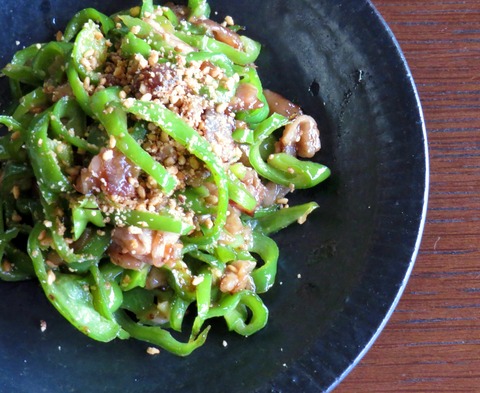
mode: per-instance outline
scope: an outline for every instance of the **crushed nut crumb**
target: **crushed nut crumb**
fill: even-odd
[[[146,351],[148,354],[153,356],[156,355],[160,354],[160,350],[158,348],[152,347],[148,347]]]

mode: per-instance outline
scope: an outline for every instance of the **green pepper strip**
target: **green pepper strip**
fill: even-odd
[[[275,177],[275,181],[272,177],[270,169],[266,163],[262,159],[260,151],[263,142],[275,131],[279,128],[286,125],[289,122],[287,118],[278,114],[274,114],[262,122],[257,126],[254,132],[254,137],[255,143],[250,147],[249,160],[251,164],[258,174],[278,184],[283,184],[284,177],[283,174]],[[276,180],[281,180],[281,182]]]
[[[251,219],[246,217],[247,224],[254,230],[263,234],[268,235],[276,232],[287,227],[288,226],[297,221],[304,221],[309,214],[319,207],[317,203],[313,202],[309,202],[304,204],[282,209],[264,214],[259,217],[255,216]]]
[[[4,244],[2,247],[2,243],[7,241],[4,239],[2,239],[3,235],[0,235],[0,256],[1,254],[1,248],[4,247],[4,253],[8,261],[12,262],[11,267],[8,271],[3,270],[3,266],[0,266],[0,279],[7,281],[12,281],[14,282],[28,280],[35,277],[35,273],[33,269],[31,260],[29,256],[24,252],[14,247],[10,244]]]
[[[166,212],[152,213],[152,212],[132,210],[128,210],[124,211],[116,211],[109,216],[117,223],[125,223],[132,226],[145,227],[154,230],[176,233],[180,233],[182,235],[186,235],[191,232],[194,228],[192,225],[185,222],[178,218],[177,218]]]
[[[145,287],[148,274],[150,272],[151,266],[147,264],[139,270],[133,270],[129,269],[123,271],[122,277],[120,280],[120,286],[123,291],[129,291],[135,288],[140,287]]]
[[[192,284],[193,278],[190,271],[184,267],[179,261],[176,266],[172,267],[165,265],[163,267],[168,273],[168,284],[170,285],[177,295],[181,297],[185,300],[191,302],[195,300],[195,289]]]
[[[9,84],[9,86],[11,94],[13,100],[12,101],[9,105],[7,111],[6,109],[6,113],[12,113],[16,105],[16,101],[19,101],[22,96],[24,95],[22,91],[22,86],[20,82],[16,80],[8,78]]]
[[[259,76],[257,71],[255,67],[245,67],[241,68],[237,66],[235,68],[241,77],[242,78],[241,83],[247,83],[253,85],[257,90],[257,99],[261,101],[264,105],[256,109],[239,111],[236,115],[237,120],[242,120],[250,124],[255,124],[259,123],[263,121],[268,117],[269,113],[269,108],[268,103],[263,93],[263,87]]]
[[[110,262],[105,262],[107,263],[103,263],[100,267],[100,270],[106,281],[118,281],[119,276],[120,277],[124,270],[123,268]]]
[[[279,114],[275,113],[269,117],[259,124],[254,131],[255,144],[259,144],[272,134],[273,132],[289,123],[289,119]]]
[[[130,30],[135,26],[137,30],[135,34],[137,37],[148,39],[146,38],[152,38],[151,34],[154,32],[153,28],[151,25],[139,18],[128,15],[122,15],[118,17],[124,23],[126,27]]]
[[[11,64],[20,65],[26,65],[31,66],[32,63],[35,57],[36,56],[43,45],[38,46],[38,44],[34,44],[20,50],[15,53],[11,62]]]
[[[205,319],[216,317],[224,317],[230,330],[233,330],[242,335],[247,336],[251,335],[265,327],[268,320],[268,310],[258,295],[251,291],[242,291],[232,295],[224,295],[218,304],[210,308]],[[252,314],[250,322],[246,324],[246,316],[238,310],[243,306],[246,306],[251,310]]]
[[[47,74],[49,69],[53,64],[57,56],[64,58],[69,55],[73,47],[73,43],[52,41],[41,47],[32,62],[32,68],[39,70],[43,70]]]
[[[193,61],[207,61],[222,69],[227,77],[231,77],[235,73],[234,66],[233,62],[224,54],[220,53],[200,52],[191,52],[186,55],[185,59],[187,64],[189,64]]]
[[[88,223],[91,223],[98,227],[104,227],[105,223],[104,218],[99,208],[95,198],[86,196],[74,201],[71,204],[74,240],[78,240],[84,232],[86,228]]]
[[[170,326],[173,330],[180,332],[182,331],[182,324],[186,313],[189,306],[192,302],[191,300],[186,300],[179,296],[175,296],[174,300],[172,301],[169,320]]]
[[[203,253],[197,250],[193,250],[187,253],[189,255],[195,259],[196,259],[207,264],[213,268],[223,271],[224,267],[225,269],[225,264],[220,261],[212,255],[211,254]]]
[[[162,35],[156,32],[152,26],[146,22],[138,18],[132,17],[128,15],[123,15],[119,17],[126,26],[130,29],[133,27],[139,28],[139,32],[134,35],[144,40],[151,48],[164,53],[176,53],[175,47],[166,42]]]
[[[49,113],[45,113],[35,118],[27,133],[26,144],[30,159],[39,187],[48,203],[53,202],[56,194],[71,191],[73,188],[66,176],[63,174],[53,151],[48,149],[47,132],[49,124]]]
[[[114,291],[112,285],[116,285],[116,283],[107,283],[104,278],[97,264],[91,266],[90,272],[94,282],[94,285],[90,287],[93,305],[96,310],[105,318],[115,324],[117,323],[114,316],[113,312],[118,309],[123,299],[122,291]],[[122,329],[119,329],[117,336],[120,338],[125,339],[129,338],[129,334]]]
[[[68,42],[72,40],[82,28],[84,24],[90,20],[92,20],[101,24],[104,35],[107,35],[109,31],[115,27],[114,23],[109,17],[95,9],[91,8],[87,8],[78,12],[70,21],[67,26],[65,30],[64,36],[64,40]]]
[[[28,233],[31,229],[25,224],[13,221],[13,216],[19,213],[28,215],[29,211],[21,210],[25,207],[23,202],[26,198],[23,196],[31,193],[33,178],[32,170],[29,164],[25,162],[8,161],[2,165],[0,180],[0,204],[2,211],[2,215],[0,218],[0,223],[2,226],[6,224],[8,228],[16,228],[20,229],[25,228],[25,232]],[[12,191],[14,187],[18,187],[22,191],[21,198],[17,199],[14,198]]]
[[[58,100],[53,109],[53,114],[64,123],[67,129],[72,132],[77,136],[81,138],[85,138],[87,133],[87,121],[86,116],[82,109],[74,97],[66,96]]]
[[[4,213],[3,208],[3,201],[1,202],[0,203],[0,234],[4,235],[5,231]],[[0,251],[3,244],[4,243],[0,243]]]
[[[85,127],[85,124],[80,124],[80,119],[85,118],[83,112],[74,99],[67,97],[63,97],[55,104],[50,118],[52,131],[68,143],[96,155],[100,151],[99,147],[88,142],[84,139],[76,135],[80,130],[84,131]],[[64,123],[65,118],[69,118],[70,122],[76,122],[77,124],[73,123],[69,129]]]
[[[2,168],[2,173],[0,183],[0,201],[2,198],[4,202],[8,199],[13,199],[11,192],[15,185],[19,187],[23,191],[31,189],[33,174],[32,169],[28,163],[20,163],[9,161],[11,162],[6,162]]]
[[[203,281],[200,282],[196,287],[196,295],[197,315],[194,322],[191,334],[193,338],[199,333],[204,322],[208,314],[211,304],[212,280],[212,274],[207,269],[203,269],[203,271],[198,277],[203,277]]]
[[[304,161],[300,160],[295,157],[285,153],[276,153],[269,156],[267,162],[271,169],[275,168],[277,170],[283,172],[286,180],[295,185],[296,188],[301,189],[310,188],[315,186],[326,179],[330,176],[330,169],[324,165],[309,161]]]
[[[45,265],[45,259],[39,244],[38,238],[40,234],[46,228],[41,224],[37,224],[33,229],[28,240],[28,252],[32,260],[35,272],[47,297],[59,312],[74,326],[83,333],[92,338],[99,341],[106,342],[110,341],[117,337],[121,333],[121,329],[117,323],[102,316],[94,307],[91,292],[85,291],[84,284],[76,275],[68,274],[54,273],[56,277],[55,281],[49,283],[49,277]]]
[[[60,229],[61,224],[57,215],[57,202],[55,199],[52,203],[48,203],[44,198],[41,198],[44,214],[45,212],[45,220],[51,223],[51,227],[49,232],[54,244],[54,248],[62,260],[68,264],[71,269],[83,272],[90,267],[91,264],[96,263],[102,258],[111,241],[110,232],[105,229],[102,235],[96,234],[76,253],[66,241]]]
[[[72,61],[70,61],[67,66],[66,72],[69,84],[73,92],[77,102],[85,113],[90,117],[94,117],[93,111],[90,107],[90,97],[84,86]]]
[[[229,245],[218,245],[215,249],[214,251],[216,256],[221,263],[225,264],[231,261],[237,260],[237,253],[233,247]]]
[[[228,184],[229,198],[245,211],[249,213],[253,213],[257,205],[257,201],[247,189],[245,185],[236,177],[232,174],[228,172]]]
[[[203,186],[199,187],[187,187],[179,193],[185,197],[185,202],[183,205],[188,209],[198,214],[210,214],[214,213],[214,209],[209,206],[205,204],[204,198],[209,195],[209,191]]]
[[[152,50],[149,44],[142,39],[135,36],[132,32],[129,32],[123,37],[121,46],[122,54],[129,56],[133,56],[138,53],[147,58],[148,58]]]
[[[179,24],[179,21],[176,15],[171,8],[167,7],[163,7],[162,10],[163,14],[170,22],[175,29]]]
[[[24,272],[18,265],[19,259],[11,259],[10,257],[15,255],[14,251],[16,250],[10,244],[11,241],[16,238],[19,232],[17,228],[8,230],[5,232],[3,232],[3,224],[2,226],[0,236],[0,279],[7,281],[20,281],[25,280],[32,277],[33,271],[29,272]],[[4,270],[4,266],[2,262],[4,259],[4,254],[9,262],[15,262],[6,270]],[[1,203],[0,206],[0,213],[3,216],[1,209]]]
[[[237,308],[234,309],[225,314],[224,317],[230,330],[233,330],[239,334],[246,336],[249,336],[264,328],[268,320],[268,310],[258,295],[249,291],[239,292],[239,302]],[[246,316],[238,310],[238,307],[243,305],[251,309],[252,315],[250,321],[246,323]]]
[[[101,73],[98,71],[105,62],[107,58],[108,46],[107,41],[101,33],[99,28],[93,21],[89,20],[83,27],[76,37],[71,56],[72,61],[80,76],[84,78],[89,77],[93,83],[98,83],[101,77]],[[88,51],[92,52],[95,55],[97,66],[94,70],[89,70],[82,64],[82,60]],[[100,37],[96,36],[100,33]]]
[[[232,134],[232,137],[236,142],[244,144],[248,144],[250,145],[254,143],[254,137],[253,132],[251,129],[247,128],[236,128]]]
[[[123,226],[126,224],[130,226],[145,227],[149,229],[186,235],[194,229],[193,225],[187,223],[167,212],[154,212],[131,210],[124,210],[122,211],[116,210],[112,203],[113,212],[106,215],[118,226]],[[74,228],[75,238],[77,238],[77,234],[82,233],[85,228],[87,223],[90,222],[99,227],[103,227],[105,222],[103,214],[100,210],[96,201],[88,197],[84,197],[74,203],[72,209],[74,221]]]
[[[47,77],[43,79],[48,79],[52,80],[54,84],[58,85],[61,84],[65,72],[64,65],[73,48],[73,44],[64,42],[57,42],[53,41],[43,46],[34,60],[32,64],[34,70],[43,71]]]
[[[154,291],[139,287],[137,287],[123,293],[123,301],[121,305],[121,309],[127,310],[135,314],[139,318],[151,309],[151,308],[155,303],[155,295]]]
[[[279,250],[275,241],[268,237],[253,231],[253,243],[249,250],[251,252],[258,254],[264,262],[262,266],[254,270],[251,275],[254,281],[257,294],[258,293],[263,293],[268,291],[272,286],[274,284],[277,270],[277,263],[279,255]]]
[[[32,45],[15,53],[11,62],[2,69],[2,73],[4,74],[13,80],[30,85],[37,86],[41,85],[46,73],[42,70],[35,69],[32,65],[32,63],[42,46],[38,47],[37,45]]]
[[[9,63],[2,71],[3,74],[12,79],[28,85],[39,86],[45,77],[45,73],[40,70],[36,70],[31,67],[24,66],[20,65],[16,65]]]
[[[147,15],[145,14],[149,14],[153,13],[154,9],[153,2],[152,0],[142,0],[142,5],[140,13],[140,17],[144,17]]]
[[[184,32],[177,31],[175,35],[183,41],[190,45],[207,52],[217,53],[221,53],[225,55],[234,63],[243,66],[252,63],[254,63],[260,53],[261,45],[257,42],[245,36],[240,36],[240,40],[242,41],[244,47],[243,50],[238,50],[227,44],[204,35],[196,35],[194,34],[190,35]]]
[[[129,159],[152,177],[166,194],[170,194],[175,189],[177,182],[174,176],[168,173],[164,166],[153,159],[133,138],[128,131],[126,111],[121,107],[119,96],[120,88],[107,88],[94,94],[91,99],[91,108],[96,116],[106,129],[107,133],[116,138],[116,147]]]
[[[207,167],[210,171],[217,186],[218,192],[218,202],[215,222],[213,227],[205,236],[185,239],[186,242],[191,242],[205,246],[215,243],[219,236],[224,226],[226,221],[229,197],[228,196],[228,178],[218,158],[211,150],[210,144],[203,138],[180,117],[159,103],[149,102],[145,102],[137,100],[127,100],[124,104],[129,112],[147,121],[154,123],[158,126],[166,133],[187,149],[191,153],[204,162]]]
[[[12,117],[8,116],[0,116],[0,123],[6,126],[10,132],[14,133],[18,133],[19,137],[16,139],[12,140],[11,135],[5,135],[0,138],[0,160],[18,160],[23,161],[23,156],[21,150],[23,143],[23,139],[22,137],[25,133],[21,124]]]
[[[301,161],[292,156],[288,156],[284,153],[272,154],[268,161],[272,161],[273,165],[270,165],[264,162],[261,156],[260,149],[263,141],[273,133],[276,129],[287,124],[288,119],[278,114],[274,114],[259,124],[255,131],[255,138],[256,142],[251,146],[249,157],[250,162],[259,175],[278,184],[286,186],[292,185],[298,189],[310,188],[324,180],[329,176],[330,172],[328,168],[323,165],[307,161]]]
[[[26,95],[20,98],[18,106],[12,116],[16,120],[20,122],[26,128],[33,117],[33,113],[29,112],[33,109],[43,108],[50,105],[48,98],[44,92],[42,87],[38,87]]]
[[[195,340],[184,343],[180,342],[173,337],[170,332],[159,327],[147,326],[136,323],[123,311],[120,310],[115,313],[117,320],[124,329],[133,337],[140,340],[145,341],[158,346],[174,354],[181,356],[187,356],[193,352],[196,349],[203,345],[207,337],[208,332],[210,328],[208,327],[201,333],[200,333]]]
[[[211,10],[207,0],[189,0],[188,3],[188,7],[190,10],[190,18],[194,17],[195,18],[209,18]]]

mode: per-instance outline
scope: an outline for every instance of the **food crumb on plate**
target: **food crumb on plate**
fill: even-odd
[[[225,340],[224,339],[222,343],[223,347],[227,347],[228,345],[227,341]]]
[[[146,351],[148,354],[153,356],[156,355],[160,354],[160,350],[158,348],[152,347],[148,347]]]
[[[40,328],[41,332],[45,332],[47,328],[47,324],[45,320],[40,320]]]

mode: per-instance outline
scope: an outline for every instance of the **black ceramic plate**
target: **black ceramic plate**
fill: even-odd
[[[278,284],[264,299],[271,312],[269,324],[263,331],[247,339],[225,332],[221,325],[211,332],[206,345],[186,359],[174,357],[165,352],[155,358],[145,354],[146,344],[136,341],[119,341],[105,345],[92,341],[65,322],[47,301],[36,283],[0,283],[0,391],[5,392],[308,392],[326,391],[333,388],[369,348],[397,303],[413,265],[424,221],[428,175],[425,133],[420,106],[411,75],[394,37],[370,2],[366,0],[256,0],[212,1],[213,16],[233,15],[238,23],[247,26],[247,34],[263,43],[264,49],[258,64],[265,85],[293,100],[318,119],[322,130],[323,148],[318,160],[331,166],[333,175],[328,181],[313,191],[299,193],[294,202],[316,200],[321,206],[305,225],[292,227],[275,237],[281,248]],[[136,4],[130,1],[20,0],[2,0],[0,12],[0,65],[4,66],[16,49],[35,42],[50,40],[76,11],[89,5],[108,13]],[[41,319],[48,321],[48,330],[42,334],[38,325]],[[0,97],[5,97],[6,86],[3,82]]]

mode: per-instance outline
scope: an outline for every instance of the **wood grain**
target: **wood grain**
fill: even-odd
[[[431,170],[429,208],[422,245],[413,273],[400,303],[383,333],[361,362],[334,393],[368,392],[480,392],[480,0],[372,0],[384,17],[398,39],[410,66],[420,94],[428,131]]]

